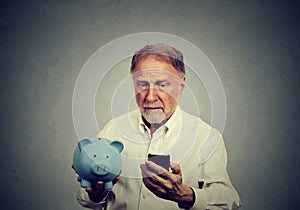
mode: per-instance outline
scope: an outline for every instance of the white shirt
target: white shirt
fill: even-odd
[[[220,209],[237,209],[240,205],[240,200],[238,195],[231,182],[227,172],[227,155],[222,136],[218,131],[197,117],[191,115],[183,111],[178,106],[170,119],[162,126],[154,132],[152,138],[149,129],[142,120],[140,111],[136,110],[111,120],[103,129],[98,136],[112,140],[118,140],[122,141],[124,145],[124,149],[122,153],[122,172],[120,181],[113,188],[113,193],[110,194],[107,201],[107,210],[157,210],[161,209],[168,210],[179,209],[177,203],[159,198],[146,188],[142,182],[141,175],[140,164],[146,160],[149,153],[156,154],[170,154],[172,162],[178,163],[182,169],[183,183],[194,189],[195,195],[195,202],[191,210]],[[84,189],[80,188],[77,194],[77,198],[80,204],[86,207],[97,209],[102,209],[103,204],[90,201],[87,194]],[[199,182],[204,182],[203,188],[199,189]]]

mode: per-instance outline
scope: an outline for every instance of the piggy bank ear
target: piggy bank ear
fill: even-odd
[[[112,142],[111,141],[110,145],[116,148],[120,154],[123,150],[124,148],[124,147],[123,143],[119,141],[116,140]]]
[[[82,148],[86,145],[91,143],[93,142],[89,139],[81,139],[78,143],[78,147],[81,152],[82,150]]]

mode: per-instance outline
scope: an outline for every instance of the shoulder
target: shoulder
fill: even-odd
[[[104,137],[105,136],[111,136],[111,135],[115,136],[118,134],[120,135],[126,133],[131,132],[136,129],[139,123],[140,115],[140,111],[137,109],[116,117],[115,117],[108,121],[104,127],[101,130],[98,136]]]
[[[128,123],[132,124],[139,121],[140,115],[140,111],[137,109],[134,110],[129,112],[118,116],[114,117],[107,122],[104,127],[104,128],[108,126],[112,126],[121,123]]]
[[[182,119],[184,126],[193,126],[197,125],[199,127],[197,128],[203,131],[201,132],[212,132],[218,135],[221,135],[219,131],[215,128],[213,127],[208,123],[203,120],[199,117],[191,114],[183,110],[182,111]]]
[[[223,138],[221,133],[215,128],[211,126],[211,125],[204,121],[199,117],[190,114],[184,111],[182,111],[182,118],[183,124],[184,126],[189,128],[189,130],[197,131],[197,138],[200,144],[202,145],[200,155],[200,163],[202,164],[206,162],[215,152],[219,146],[223,144]]]

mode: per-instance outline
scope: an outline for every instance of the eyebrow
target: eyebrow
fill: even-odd
[[[136,80],[137,83],[150,83],[146,80]]]
[[[159,80],[154,82],[156,83],[154,84],[167,83],[169,84],[170,82],[166,80]]]
[[[164,79],[160,80],[154,81],[155,84],[167,83],[170,84],[170,81]],[[141,79],[137,79],[136,82],[139,83],[151,83],[149,81]]]

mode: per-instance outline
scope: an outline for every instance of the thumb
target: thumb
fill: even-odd
[[[173,174],[183,175],[182,174],[181,169],[179,164],[176,164],[171,162],[170,164],[170,168],[171,168]]]

